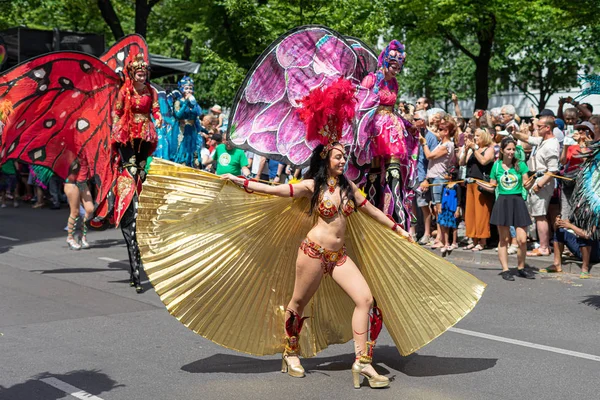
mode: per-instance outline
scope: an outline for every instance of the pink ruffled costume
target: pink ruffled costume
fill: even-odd
[[[386,169],[380,171],[373,169],[367,185],[367,196],[386,213],[392,215],[396,221],[408,229],[410,225],[412,204],[414,193],[412,189],[416,172],[416,165],[418,150],[418,137],[408,131],[412,125],[400,116],[394,109],[397,98],[398,84],[395,78],[385,81],[381,70],[376,73],[371,73],[363,79],[361,86],[372,91],[376,97],[375,111],[371,115],[371,120],[360,124],[361,128],[366,129],[369,143],[369,153],[368,158],[372,160],[379,158],[382,166],[387,165]],[[392,41],[379,57],[379,64],[381,68],[390,50],[401,51],[400,61],[395,60],[401,64],[404,59],[404,48],[398,41]],[[376,174],[380,174],[381,189],[373,186]]]

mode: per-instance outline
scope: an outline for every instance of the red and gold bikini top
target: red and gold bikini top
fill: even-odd
[[[320,201],[318,207],[318,212],[321,217],[325,219],[330,219],[336,216],[338,212],[338,207],[329,199],[323,199],[323,192],[320,197]],[[346,202],[342,204],[341,210],[344,216],[347,217],[351,215],[354,212],[355,208],[354,202],[351,199]]]

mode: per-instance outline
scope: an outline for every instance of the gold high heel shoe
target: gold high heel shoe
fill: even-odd
[[[373,350],[375,346],[376,340],[382,328],[383,318],[381,311],[377,306],[375,299],[370,316],[370,327],[369,332],[371,340],[366,342],[366,347],[365,351],[360,353],[352,367],[353,382],[355,390],[360,388],[360,376],[367,378],[370,388],[383,388],[389,386],[389,378],[381,375],[376,372],[372,374],[363,370],[370,365],[371,365],[372,361]]]
[[[305,376],[305,369],[300,365],[291,365],[288,360],[288,357],[298,357],[299,361],[299,346],[298,339],[303,323],[306,318],[301,318],[294,310],[286,310],[290,312],[290,316],[286,321],[285,325],[286,335],[285,349],[282,355],[282,365],[281,372],[286,373],[293,377],[301,378]]]
[[[383,388],[389,386],[389,378],[382,375],[375,373],[373,376],[363,370],[368,366],[371,365],[371,361],[367,362],[362,362],[367,360],[364,360],[363,358],[368,356],[362,356],[356,360],[352,367],[353,382],[355,390],[360,388],[360,380],[361,376],[367,378],[370,388]]]
[[[305,376],[305,371],[302,365],[291,365],[288,360],[288,356],[295,356],[299,358],[297,353],[288,350],[288,346],[286,346],[286,349],[282,355],[282,366],[281,373],[287,373],[292,377],[301,378]],[[286,338],[287,340],[292,339],[296,339],[295,337],[293,338]]]

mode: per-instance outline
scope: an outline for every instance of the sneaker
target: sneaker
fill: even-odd
[[[424,235],[418,242],[418,244],[423,245],[427,245],[431,239],[430,236]]]
[[[2,203],[0,206],[0,208],[5,208],[8,206],[6,204]]]
[[[77,251],[81,249],[81,245],[80,244],[76,242],[74,238],[68,238],[67,240],[68,248],[72,250],[76,250]]]
[[[514,277],[508,269],[507,271],[503,271],[498,275],[502,276],[503,279],[509,281],[514,281],[515,279]]]
[[[523,278],[528,279],[535,279],[535,275],[530,271],[528,269],[524,268],[525,269],[519,269],[518,271],[518,275]]]
[[[512,255],[517,254],[519,247],[516,245],[510,245],[507,251],[509,255]]]
[[[15,208],[19,208],[19,203],[18,201],[14,201],[13,206]]]

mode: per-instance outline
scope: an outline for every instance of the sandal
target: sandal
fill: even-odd
[[[484,247],[479,244],[475,246],[470,250],[474,252],[478,252],[484,250]]]
[[[539,249],[541,248],[537,248],[533,250],[526,253],[527,257],[533,257],[546,256],[550,256],[550,251],[544,252]]]
[[[440,248],[445,247],[441,242],[434,242],[432,246],[431,244],[431,249],[436,249]]]
[[[557,266],[553,265],[549,266],[549,267],[542,269],[539,270],[540,273],[563,273],[562,268],[559,269]]]
[[[471,250],[476,246],[472,243],[467,246],[462,249],[464,250]]]
[[[590,277],[590,276],[589,272],[586,272],[582,271],[579,278],[582,279],[589,279]]]

